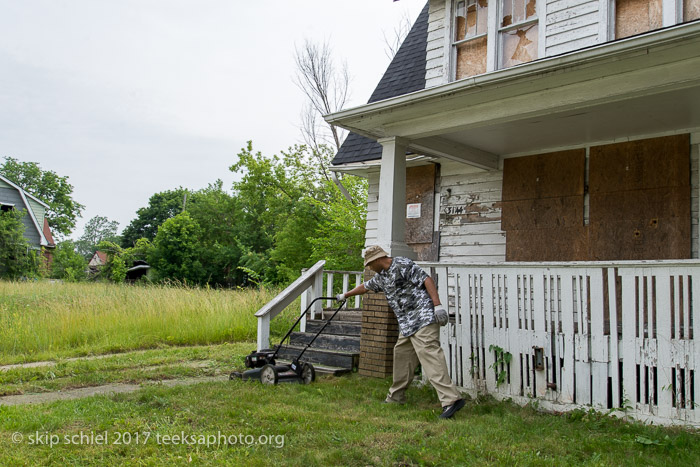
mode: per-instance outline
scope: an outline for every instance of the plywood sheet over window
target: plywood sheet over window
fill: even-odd
[[[686,22],[695,20],[700,19],[700,0],[683,0],[683,21]]]
[[[484,37],[461,44],[457,47],[457,63],[456,78],[460,79],[485,73],[487,68],[487,39],[484,35]]]
[[[593,147],[590,152],[590,230],[591,260],[690,259],[691,250],[690,227],[690,142],[688,134]]]
[[[627,37],[657,29],[662,28],[662,0],[616,0],[615,7],[615,38],[618,39]]]
[[[423,166],[406,168],[406,197],[407,211],[405,227],[406,231],[406,241],[416,252],[420,261],[438,261],[439,238],[434,228],[435,185],[437,170],[435,163]]]
[[[502,229],[506,231],[506,261],[568,261],[585,259],[587,252],[587,231],[583,224],[585,157],[585,149],[580,149],[520,158],[506,159],[504,165],[502,217]]]
[[[486,34],[488,29],[488,0],[467,0],[457,2],[455,18],[455,41],[458,42],[456,49],[457,60],[456,65],[456,80],[485,73],[487,65],[487,38]]]

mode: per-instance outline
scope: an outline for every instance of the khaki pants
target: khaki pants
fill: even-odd
[[[395,402],[405,402],[405,392],[413,380],[415,370],[419,362],[422,366],[422,371],[437,392],[440,402],[443,407],[453,404],[457,400],[462,398],[455,385],[450,378],[443,350],[440,346],[438,324],[432,324],[422,328],[410,337],[400,336],[394,348],[393,382],[386,399]]]

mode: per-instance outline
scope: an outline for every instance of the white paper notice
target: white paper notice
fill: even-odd
[[[421,205],[420,203],[416,203],[414,204],[407,204],[407,213],[406,217],[409,218],[420,218],[421,216]]]

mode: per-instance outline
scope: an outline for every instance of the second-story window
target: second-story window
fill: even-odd
[[[619,39],[658,29],[662,27],[662,0],[615,0],[615,39]]]
[[[695,20],[700,19],[700,0],[684,0],[683,5],[683,22],[686,22]]]
[[[455,21],[456,73],[456,79],[459,79],[484,73],[487,71],[487,43],[488,21],[488,0],[467,0],[456,2]]]
[[[498,27],[500,41],[499,68],[505,68],[538,59],[538,23],[537,0],[501,0],[500,20]]]

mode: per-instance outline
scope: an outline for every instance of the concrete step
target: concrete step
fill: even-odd
[[[317,365],[355,370],[359,364],[359,352],[346,352],[336,351],[314,348],[309,348],[303,353],[302,360]],[[284,360],[291,360],[297,358],[303,349],[303,346],[285,345],[278,351],[278,358]]]
[[[360,336],[354,336],[321,334],[314,340],[311,348],[318,349],[332,350],[348,352],[360,352]],[[305,346],[315,337],[316,333],[309,333],[293,332],[290,336],[290,345]]]
[[[325,365],[317,364],[312,363],[317,374],[326,374],[334,376],[340,376],[352,372],[352,369],[348,368],[334,367]],[[287,365],[291,365],[291,360],[277,359],[276,362],[278,364]]]
[[[362,312],[357,310],[354,311],[342,310],[338,312],[333,321],[342,321],[361,322]],[[323,310],[321,313],[316,315],[316,320],[320,319],[325,320],[329,319],[333,314],[336,310]],[[310,321],[310,313],[306,315]]]
[[[323,331],[323,335],[335,335],[354,336],[359,337],[361,334],[361,323],[354,321],[336,321],[335,319],[327,325]],[[326,320],[308,320],[306,326],[306,332],[315,334],[326,324]]]

